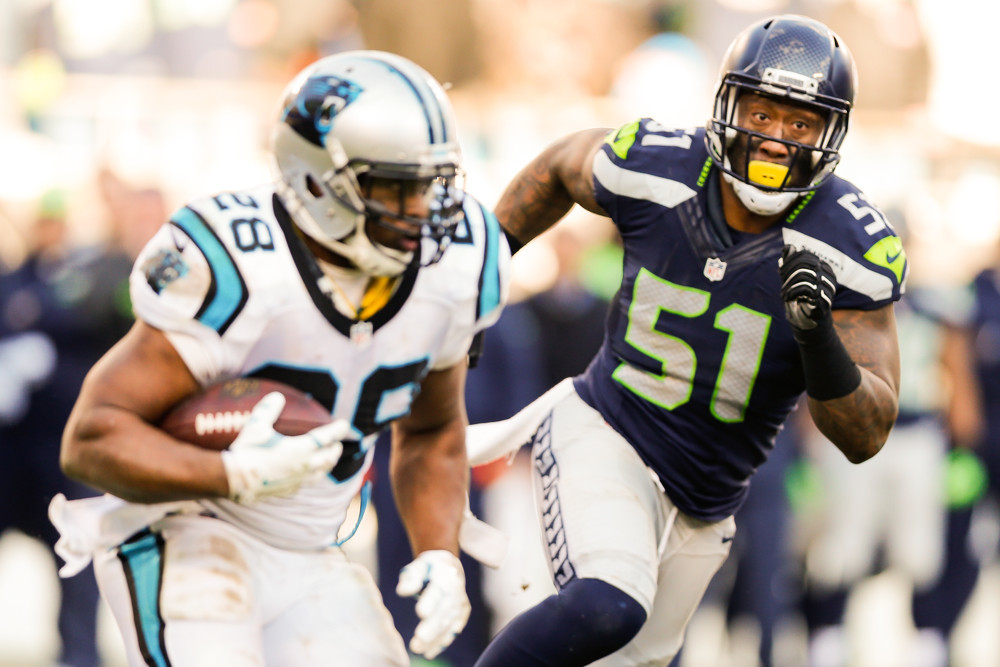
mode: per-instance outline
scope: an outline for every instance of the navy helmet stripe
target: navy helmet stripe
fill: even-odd
[[[448,142],[447,129],[442,110],[439,102],[431,90],[422,91],[417,83],[393,65],[384,61],[375,59],[401,78],[410,88],[422,106],[428,127],[428,133],[430,144]]]
[[[165,623],[159,612],[159,601],[162,582],[164,544],[161,536],[147,531],[140,534],[119,546],[118,556],[123,568],[130,595],[140,651],[146,664],[155,667],[170,667],[171,663],[167,655],[164,638]]]
[[[201,250],[209,264],[212,280],[209,290],[201,307],[196,315],[196,319],[215,330],[222,336],[248,301],[248,290],[244,280],[227,250],[215,233],[200,216],[190,208],[184,208],[169,221],[184,231]]]

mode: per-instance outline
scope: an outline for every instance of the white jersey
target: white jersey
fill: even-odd
[[[507,297],[510,254],[496,218],[469,195],[465,199],[465,220],[441,260],[430,267],[407,269],[390,301],[368,321],[357,321],[339,312],[323,288],[327,283],[315,260],[295,234],[289,217],[269,186],[197,200],[182,208],[151,240],[137,259],[131,278],[131,293],[136,316],[165,333],[201,385],[239,376],[266,377],[284,382],[307,392],[329,408],[333,417],[349,420],[353,428],[339,463],[329,475],[304,487],[292,497],[268,499],[246,507],[224,499],[200,501],[207,510],[275,546],[297,549],[319,548],[332,543],[371,462],[374,437],[394,419],[407,414],[423,378],[431,370],[444,369],[463,361],[474,335],[497,320]]]

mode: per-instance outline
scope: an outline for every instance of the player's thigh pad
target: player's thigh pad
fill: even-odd
[[[571,392],[544,416],[533,438],[533,476],[542,536],[554,582],[559,588],[576,578],[597,578],[615,586],[630,595],[647,610],[651,609],[657,585],[658,546],[667,522],[667,500],[653,480],[650,472],[633,448],[575,393]]]
[[[711,580],[728,556],[736,528],[733,516],[711,524],[677,512],[662,553],[658,574],[658,585],[653,608],[641,630],[626,646],[609,656],[594,663],[594,667],[660,667],[668,664],[681,647],[686,627],[701,601]]]
[[[274,584],[286,592],[287,604],[280,615],[269,622],[265,629],[265,653],[268,665],[337,665],[341,667],[407,667],[410,663],[403,640],[396,629],[372,577],[364,567],[348,561],[340,549],[331,549],[325,552],[290,554],[283,576],[276,579]]]
[[[270,546],[222,521],[197,517],[169,518],[163,532],[167,547],[162,608],[167,624],[167,645],[171,655],[184,655],[181,664],[216,665],[338,665],[344,667],[403,667],[408,664],[407,652],[370,574],[362,566],[348,562],[342,550],[335,548],[318,551],[291,551]],[[204,659],[212,654],[217,660],[213,663]]]
[[[259,555],[254,549],[256,544],[226,522],[208,517],[194,516],[176,516],[163,519],[161,531],[165,544],[165,556],[161,602],[161,612],[166,620],[241,621],[250,618],[254,611],[254,577],[255,561]]]
[[[258,618],[254,605],[251,557],[240,533],[224,522],[200,516],[174,516],[158,522],[153,529],[134,536],[118,547],[95,558],[95,572],[102,591],[121,630],[130,665],[205,665],[220,664],[248,666],[263,665]]]

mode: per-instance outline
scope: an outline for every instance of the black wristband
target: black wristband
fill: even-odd
[[[802,361],[807,395],[811,398],[822,401],[840,398],[853,392],[861,384],[861,372],[850,356],[836,332],[831,318],[827,317],[820,321],[812,330],[799,330],[793,328]]]
[[[516,238],[508,231],[501,227],[509,245],[511,254],[512,256],[525,245]]]

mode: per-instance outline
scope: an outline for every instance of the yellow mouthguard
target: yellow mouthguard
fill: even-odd
[[[771,187],[780,187],[789,171],[787,166],[770,162],[758,160],[750,160],[748,167],[748,176],[750,181],[754,183]]]

